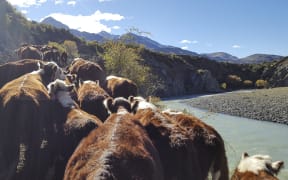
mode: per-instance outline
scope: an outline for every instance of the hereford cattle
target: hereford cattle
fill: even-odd
[[[135,116],[145,128],[149,136],[159,153],[163,168],[164,175],[164,179],[170,180],[179,179],[185,180],[192,179],[203,179],[200,172],[201,167],[199,166],[199,162],[193,160],[198,158],[197,157],[195,152],[197,151],[189,141],[189,137],[185,130],[182,128],[170,118],[166,115],[162,113],[157,109],[152,109],[144,104],[144,106],[140,100],[139,105],[142,108],[137,109]]]
[[[115,98],[109,98],[105,99],[104,104],[104,105],[108,111],[109,114],[116,113],[120,107],[122,107],[126,109],[129,113],[134,112],[135,112],[135,109],[138,105],[138,101],[137,101],[133,103],[132,103],[128,100],[122,97],[119,97]]]
[[[104,122],[108,116],[108,114],[107,110],[104,105],[104,100],[109,97],[110,97],[106,91],[100,87],[99,82],[91,81],[92,80],[87,80],[82,83],[81,84],[77,91],[79,106],[80,104],[80,108],[87,112],[96,116]]]
[[[53,137],[49,138],[54,140],[52,145],[50,151],[54,152],[54,163],[52,166],[54,169],[54,176],[49,179],[63,179],[63,176],[66,164],[80,141],[90,133],[93,129],[97,128],[102,125],[102,122],[95,116],[87,113],[79,108],[79,107],[71,97],[70,92],[74,87],[71,85],[67,85],[65,81],[60,80],[56,80],[48,85],[48,90],[50,97],[56,101],[54,105],[53,112],[54,116],[53,119],[55,123],[54,128],[55,133],[52,133]]]
[[[185,114],[181,112],[168,110],[162,112],[170,117],[176,123],[188,133],[189,138],[196,150],[194,153],[197,154],[194,156],[198,159],[193,159],[198,162],[201,171],[202,179],[206,179],[208,176],[209,170],[213,179],[222,180],[227,180],[229,177],[229,173],[227,159],[225,149],[224,142],[220,134],[212,127],[208,125],[199,119],[193,116]]]
[[[209,171],[211,171],[212,179],[219,179],[228,180],[228,169],[223,140],[216,130],[194,117],[185,114],[181,112],[173,112],[169,111],[161,112],[151,103],[140,97],[130,98],[130,101],[138,101],[137,109],[135,116],[140,119],[141,123],[145,126],[148,133],[158,150],[164,167],[165,179],[207,179]]]
[[[43,179],[46,170],[49,163],[49,159],[50,155],[47,151],[48,133],[50,125],[50,107],[51,107],[49,95],[45,85],[56,78],[64,78],[64,75],[60,68],[54,63],[48,63],[43,65],[42,69],[24,75],[5,84],[0,90],[0,115],[1,119],[0,134],[0,179]]]
[[[77,74],[77,77],[83,81],[88,80],[97,81],[98,79],[100,84],[102,87],[105,82],[105,79],[106,75],[104,70],[102,69],[100,65],[94,62],[88,61],[81,58],[75,58],[71,64],[67,67],[67,71],[72,74]]]
[[[25,60],[20,60],[12,62],[10,62],[0,65],[0,88],[5,84],[10,81],[23,75],[39,69],[39,63],[42,64],[42,61],[38,60],[30,59],[23,59]]]
[[[276,176],[284,166],[284,162],[282,161],[278,161],[272,162],[271,156],[267,155],[257,155],[249,156],[248,153],[243,153],[241,160],[234,172],[230,180],[279,180]]]
[[[111,96],[115,98],[118,97],[122,97],[127,98],[130,96],[136,96],[138,91],[137,85],[132,81],[126,78],[114,76],[111,75],[106,78],[106,86],[105,86],[107,91],[110,95]]]
[[[143,127],[138,120],[134,118],[132,114],[128,113],[124,108],[119,108],[118,112],[109,116],[109,117],[102,126],[93,131],[84,139],[81,142],[69,160],[65,171],[64,180],[85,179],[92,180],[92,179],[139,180],[137,179],[146,180],[162,180],[163,176],[161,164],[158,153]]]
[[[21,59],[36,59],[41,60],[43,59],[43,55],[41,51],[35,47],[27,45],[25,46],[20,47],[17,51],[18,57]]]
[[[57,48],[51,48],[43,52],[43,60],[46,61],[53,61],[57,63],[58,64],[60,64],[60,54]]]
[[[68,55],[65,51],[61,53],[60,60],[59,64],[63,67],[67,65],[68,57]]]

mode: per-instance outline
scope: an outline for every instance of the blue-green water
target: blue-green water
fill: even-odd
[[[272,158],[273,161],[280,160],[284,161],[286,168],[283,169],[277,177],[282,180],[288,180],[288,126],[274,123],[260,121],[232,116],[216,113],[209,112],[204,110],[197,109],[187,105],[184,101],[189,101],[189,99],[181,98],[182,99],[165,100],[160,103],[166,106],[164,107],[176,110],[183,111],[190,113],[199,118],[208,124],[213,126],[222,136],[225,142],[226,149],[230,171],[230,176],[233,171],[237,165],[240,159],[243,152],[247,152],[251,155],[256,154],[269,154]]]

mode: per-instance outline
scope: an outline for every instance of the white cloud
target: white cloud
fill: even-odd
[[[235,49],[239,48],[238,49],[242,47],[239,45],[233,45],[232,48],[237,48]]]
[[[183,44],[191,44],[191,41],[189,40],[181,40],[180,43]]]
[[[72,29],[76,29],[80,31],[84,31],[92,33],[98,33],[102,31],[111,32],[112,29],[119,28],[116,26],[111,28],[102,23],[101,21],[119,21],[124,19],[124,16],[122,16],[118,14],[107,13],[103,13],[98,10],[96,12],[90,15],[84,16],[86,15],[78,15],[76,16],[58,13],[55,13],[48,15],[65,24],[71,28]]]
[[[197,44],[199,42],[196,40],[191,41],[189,40],[181,40],[180,43],[183,44]]]
[[[181,47],[181,49],[186,50],[190,49],[189,48],[188,46],[183,46],[185,47]]]
[[[69,1],[68,0],[67,5],[75,6],[76,5],[76,1]]]
[[[104,2],[108,2],[113,0],[98,0],[100,3]]]
[[[48,0],[7,0],[8,2],[14,6],[24,7],[37,6],[38,6],[46,2]]]
[[[56,5],[63,4],[64,2],[64,0],[55,0],[54,3]]]
[[[120,30],[120,26],[113,26],[112,29],[118,30],[119,28]]]
[[[26,10],[21,10],[22,15],[23,14],[27,14],[29,12]]]

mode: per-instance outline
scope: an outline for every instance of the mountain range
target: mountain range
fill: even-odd
[[[255,64],[265,62],[270,62],[282,59],[284,56],[265,54],[255,54],[248,56],[244,58],[239,58],[230,54],[223,52],[206,53],[198,54],[198,53],[182,49],[181,48],[168,45],[164,45],[157,42],[145,36],[138,35],[133,33],[128,33],[121,35],[114,35],[103,31],[99,33],[94,33],[82,32],[75,29],[71,29],[66,25],[59,21],[51,17],[47,17],[40,22],[46,24],[53,26],[57,28],[68,30],[74,35],[89,41],[96,41],[102,43],[111,40],[117,41],[118,40],[124,40],[131,43],[142,44],[147,48],[154,51],[158,52],[175,54],[180,55],[186,55],[202,57],[208,58],[208,59],[220,62],[225,62],[241,64]],[[129,38],[126,37],[129,36]]]

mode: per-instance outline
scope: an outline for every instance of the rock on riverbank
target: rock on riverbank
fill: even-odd
[[[281,87],[283,88],[264,89],[244,91],[238,91],[227,93],[218,94],[206,96],[201,96],[190,100],[186,102],[189,105],[194,107],[208,110],[214,112],[227,114],[237,116],[249,118],[259,120],[275,122],[284,124],[288,125],[288,87]]]

